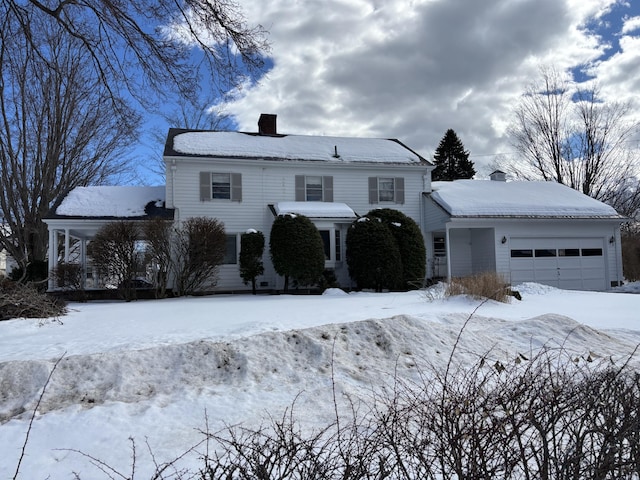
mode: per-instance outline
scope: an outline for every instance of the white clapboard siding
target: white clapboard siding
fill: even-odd
[[[168,206],[176,208],[176,219],[181,220],[198,216],[205,216],[217,218],[224,223],[227,234],[240,234],[252,228],[263,232],[266,240],[264,260],[266,273],[257,282],[267,282],[267,288],[278,288],[279,281],[270,263],[268,251],[270,229],[274,217],[269,206],[281,202],[291,202],[296,200],[296,175],[331,177],[333,202],[347,204],[359,215],[364,215],[374,208],[391,208],[399,210],[420,224],[423,178],[427,168],[423,165],[387,165],[383,164],[363,165],[334,164],[326,162],[312,162],[216,159],[181,157],[174,158],[168,157],[167,162],[167,194]],[[241,175],[242,201],[220,200],[201,200],[200,179],[201,172],[229,173]],[[402,179],[395,184],[403,187],[403,203],[387,202],[370,204],[369,191],[369,181],[370,177],[390,177]],[[247,289],[240,278],[237,265],[224,265],[219,270],[218,290],[230,290]]]

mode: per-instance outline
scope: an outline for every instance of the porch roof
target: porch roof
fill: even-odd
[[[275,215],[294,214],[303,215],[312,219],[331,219],[354,220],[359,217],[346,203],[326,202],[278,202],[273,205],[273,211]]]
[[[517,218],[572,218],[595,219],[612,219],[621,220],[625,218],[617,213],[612,207],[559,183],[538,181],[516,181],[510,182],[486,180],[458,180],[451,182],[433,182],[430,198],[452,217]]]
[[[48,213],[44,219],[126,219],[130,220],[157,217],[173,219],[173,209],[165,209],[165,186],[90,186],[88,187],[77,187],[66,196],[58,207]]]

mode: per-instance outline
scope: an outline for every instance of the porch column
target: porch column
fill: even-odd
[[[53,290],[55,287],[55,278],[52,272],[56,269],[58,260],[58,246],[57,239],[58,233],[56,229],[50,228],[48,234],[49,232],[49,245],[48,268],[48,290]]]
[[[64,232],[65,233],[64,250],[64,263],[68,263],[69,259],[70,241],[70,235],[69,230],[67,227]]]
[[[80,287],[85,290],[86,287],[87,270],[86,253],[86,239],[82,238],[80,241],[80,259],[81,273]]]

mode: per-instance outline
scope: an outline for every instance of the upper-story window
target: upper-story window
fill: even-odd
[[[400,204],[404,203],[404,178],[400,177],[369,177],[369,203],[395,203]]]
[[[211,195],[212,199],[231,199],[231,179],[229,173],[211,173],[211,184],[212,182]]]
[[[296,175],[295,180],[295,191],[296,201],[308,201],[333,202],[333,177],[316,175],[310,176]]]
[[[202,201],[215,200],[228,200],[240,202],[242,199],[242,181],[241,174],[237,173],[221,172],[200,172],[200,196]]]

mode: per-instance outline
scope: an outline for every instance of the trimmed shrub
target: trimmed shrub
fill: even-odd
[[[256,278],[264,273],[264,267],[262,257],[264,252],[265,240],[262,232],[256,231],[249,231],[241,235],[241,249],[239,257],[239,263],[240,275],[245,285],[251,283],[252,287],[252,293],[256,295]]]
[[[403,277],[400,253],[394,237],[387,225],[378,218],[363,217],[355,222],[350,226],[346,240],[346,258],[350,276],[356,282],[358,289],[374,289],[379,292],[385,289],[395,289],[401,287]]]
[[[398,247],[403,272],[402,287],[408,289],[421,287],[426,271],[426,250],[423,237],[419,227],[415,221],[401,212],[394,209],[385,208],[370,211],[366,216],[372,218],[379,218],[385,223],[393,235]]]
[[[56,268],[53,269],[52,274],[55,278],[56,286],[65,290],[78,290],[82,289],[82,268],[80,264],[76,263],[59,262]]]
[[[303,286],[314,285],[319,282],[323,274],[325,261],[324,246],[320,233],[310,219],[302,215],[287,215],[279,215],[273,222],[270,237],[270,254],[275,271],[285,279],[284,289],[287,293],[289,286],[289,279],[293,280],[297,285]]]

